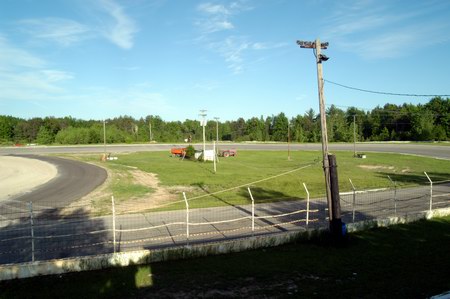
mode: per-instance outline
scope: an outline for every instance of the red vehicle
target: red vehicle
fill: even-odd
[[[171,151],[171,155],[174,156],[178,156],[180,157],[184,156],[186,152],[186,148],[172,148]]]
[[[231,150],[221,150],[220,149],[219,156],[224,157],[237,156],[237,150],[233,149],[229,149]]]

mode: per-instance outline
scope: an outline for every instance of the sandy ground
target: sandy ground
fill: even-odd
[[[0,156],[0,200],[9,199],[21,194],[28,192],[41,185],[49,181],[57,175],[57,168],[52,164],[38,160],[20,157],[4,156]]]

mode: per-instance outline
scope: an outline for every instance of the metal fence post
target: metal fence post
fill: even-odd
[[[32,262],[36,261],[35,260],[35,250],[34,233],[34,227],[33,210],[33,206],[31,201],[30,200],[29,205],[30,220],[31,234],[31,252]]]
[[[306,211],[306,225],[308,228],[309,222],[309,216],[310,200],[310,195],[305,183],[303,183],[304,188],[307,194],[307,198]]]
[[[395,181],[394,182],[388,174],[388,177],[391,182],[394,186],[394,215],[397,216],[397,200],[396,196],[397,190],[396,191],[397,187]]]
[[[186,197],[185,192],[183,192],[183,196],[185,201],[186,209],[186,236],[187,244],[189,244],[189,206],[188,201]]]
[[[252,218],[252,236],[254,232],[255,218],[255,209],[254,200],[253,196],[249,187],[248,186],[248,191],[252,201],[252,212],[251,210]]]
[[[430,183],[430,197],[429,210],[431,213],[432,209],[432,207],[433,201],[432,203],[433,193],[433,183],[432,181],[426,172],[424,172],[424,173],[428,179]]]
[[[111,196],[112,204],[112,218],[113,236],[113,252],[116,253],[116,232],[115,209],[115,205],[114,196]]]
[[[356,222],[355,221],[355,211],[356,207],[355,209],[356,203],[356,190],[353,184],[351,179],[349,179],[349,181],[352,187],[353,192],[352,209],[352,223]]]

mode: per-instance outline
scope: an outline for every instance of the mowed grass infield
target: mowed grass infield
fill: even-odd
[[[0,298],[237,298],[285,298],[289,297],[312,298],[427,298],[450,290],[450,256],[448,252],[450,245],[450,216],[428,221],[419,221],[411,224],[394,226],[351,234],[345,242],[338,246],[320,238],[309,241],[298,241],[289,245],[220,256],[212,256],[199,259],[181,260],[105,270],[0,282]]]
[[[214,206],[247,204],[251,201],[246,187],[251,188],[256,203],[303,199],[307,197],[303,186],[305,182],[312,198],[325,196],[321,151],[292,151],[289,159],[286,151],[249,151],[241,150],[237,157],[221,158],[217,165],[217,172],[214,173],[213,162],[201,162],[171,157],[168,152],[146,152],[123,154],[117,154],[118,160],[100,163],[97,156],[78,156],[82,160],[96,163],[109,169],[112,177],[108,192],[115,197],[117,202],[121,202],[145,196],[151,197],[153,189],[134,182],[130,173],[135,170],[156,174],[160,185],[167,188],[180,187],[173,190],[176,204],[164,204],[158,209],[180,209],[185,208],[182,195],[182,189],[186,192],[191,208],[197,208]],[[351,191],[350,178],[357,190],[393,187],[388,176],[395,181],[398,187],[403,187],[429,184],[424,171],[435,181],[450,180],[450,161],[430,158],[388,153],[368,153],[366,159],[354,158],[352,152],[336,152],[340,188],[340,192]],[[102,201],[109,207],[111,197],[105,197]],[[120,179],[114,177],[120,175]]]
[[[325,196],[322,162],[322,155],[320,151],[291,151],[289,161],[286,151],[249,151],[241,150],[236,157],[220,158],[215,174],[212,162],[201,162],[173,157],[167,152],[145,152],[122,154],[117,154],[118,160],[99,162],[98,155],[71,156],[84,161],[92,162],[107,168],[112,177],[103,198],[96,199],[94,205],[105,205],[101,210],[110,211],[110,195],[114,195],[117,202],[123,202],[145,196],[151,198],[153,189],[133,180],[132,172],[136,170],[156,175],[160,186],[169,190],[175,195],[172,200],[174,204],[164,204],[155,209],[163,210],[180,209],[185,208],[182,195],[184,190],[192,208],[196,208],[227,205],[237,205],[251,203],[247,188],[251,188],[256,203],[305,199],[306,193],[303,187],[303,183],[307,185],[311,198]],[[450,180],[450,161],[406,155],[382,153],[368,153],[366,159],[354,158],[352,152],[336,152],[340,192],[351,191],[350,178],[357,190],[393,187],[388,175],[395,181],[398,187],[404,187],[429,184],[424,171],[435,181]]]

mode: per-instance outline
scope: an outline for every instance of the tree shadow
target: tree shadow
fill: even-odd
[[[91,218],[89,214],[85,209],[77,208],[70,210],[60,208],[36,209],[31,214],[28,205],[24,204],[21,212],[7,213],[4,206],[2,208],[2,218],[5,219],[0,221],[0,264],[19,263],[73,257],[94,255],[113,252],[112,238],[104,219],[100,218]]]

